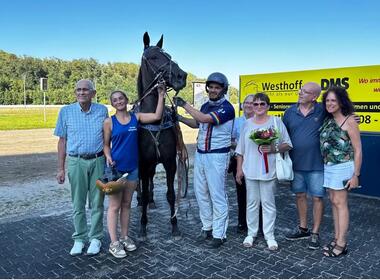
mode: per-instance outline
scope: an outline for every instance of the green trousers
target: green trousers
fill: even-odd
[[[96,186],[96,180],[102,176],[104,171],[105,160],[104,156],[89,160],[68,156],[68,176],[71,187],[71,192],[73,208],[73,219],[75,232],[73,233],[72,238],[77,241],[85,242],[87,239],[91,240],[95,238],[100,240],[103,236],[103,230],[104,194]],[[88,232],[85,206],[88,194],[89,206],[91,210],[91,224],[90,231]]]

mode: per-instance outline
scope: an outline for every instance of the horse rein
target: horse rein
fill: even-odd
[[[163,72],[159,70],[161,69],[168,64],[169,64],[169,80],[171,80],[172,60],[170,56],[166,53],[160,49],[160,53],[165,56],[168,60],[167,62],[160,66],[156,69],[155,68],[153,64],[149,62],[149,61],[143,53],[142,59],[147,62],[147,64],[151,69],[153,72],[153,73],[157,75],[157,72]]]
[[[149,85],[141,98],[134,102],[134,104],[136,104],[140,102],[154,90],[158,86],[159,82],[163,80],[163,75],[167,72],[169,72],[169,81],[171,80],[172,71],[172,60],[170,56],[166,53],[160,49],[160,53],[165,56],[168,60],[168,61],[159,67],[157,68],[150,62],[149,61],[143,53],[142,59],[153,72],[156,76],[155,77]],[[168,63],[169,65],[169,71],[168,70],[160,71],[161,69],[167,65]],[[167,87],[167,92],[172,90],[172,88]],[[180,92],[178,91],[177,90],[174,96],[176,96]],[[174,106],[172,102],[169,97],[169,99],[172,105],[173,108]],[[153,83],[156,82],[156,84]]]

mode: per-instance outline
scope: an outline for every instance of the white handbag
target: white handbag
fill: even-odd
[[[276,153],[276,176],[279,182],[280,181],[291,181],[294,179],[294,175],[292,167],[292,161],[289,155],[289,154],[288,150],[284,153]],[[279,131],[277,123],[278,119],[277,117],[273,117],[276,119],[274,119],[275,129]]]

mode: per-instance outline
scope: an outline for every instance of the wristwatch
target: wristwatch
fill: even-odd
[[[279,151],[279,146],[276,142],[275,147],[275,153],[278,153]]]

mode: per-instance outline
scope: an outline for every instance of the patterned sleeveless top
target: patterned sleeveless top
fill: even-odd
[[[352,161],[354,157],[354,153],[352,144],[347,131],[343,131],[342,127],[347,120],[351,116],[348,116],[340,126],[335,122],[334,118],[326,118],[323,124],[320,129],[320,147],[323,158],[325,164],[337,164]]]

